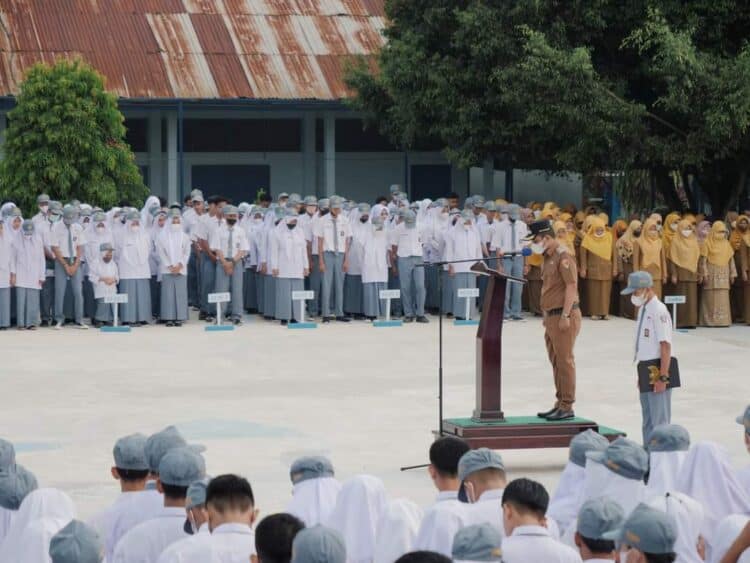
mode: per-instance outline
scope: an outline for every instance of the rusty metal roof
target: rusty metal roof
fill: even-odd
[[[371,58],[384,43],[384,0],[0,0],[0,96],[16,95],[27,68],[40,60],[50,64],[59,58],[81,57],[105,75],[107,88],[123,98],[254,99],[289,99],[338,100],[349,95],[342,78],[346,62],[358,54]]]

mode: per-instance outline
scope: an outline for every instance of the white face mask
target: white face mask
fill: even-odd
[[[131,225],[130,228],[131,232],[135,232],[134,233],[139,231],[139,225]]]
[[[175,232],[182,230],[180,229],[182,228],[180,223],[171,223],[170,226],[171,230]]]
[[[677,223],[673,223],[670,225],[670,229],[673,231],[677,231],[678,225]]]
[[[683,236],[687,238],[688,237],[692,234],[692,230],[688,229],[689,230],[685,230],[681,231],[681,233]]]
[[[97,232],[100,233],[104,233],[106,229],[105,226],[97,226],[96,229]]]
[[[469,231],[471,228],[471,224],[465,224],[463,225],[464,229],[464,230]]]
[[[603,231],[601,232],[596,232],[594,233],[595,237],[600,238],[604,236],[605,232]]]
[[[640,307],[644,304],[646,300],[645,297],[639,296],[634,294],[632,295],[631,296],[631,303],[636,307]]]
[[[544,245],[540,243],[531,243],[530,248],[533,254],[535,254],[540,255],[544,253],[545,249]]]

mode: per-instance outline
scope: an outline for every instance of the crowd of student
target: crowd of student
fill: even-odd
[[[521,321],[523,308],[539,316],[543,255],[522,256],[529,223],[539,219],[553,220],[556,233],[577,260],[582,313],[594,319],[607,319],[611,313],[634,318],[634,306],[618,294],[631,271],[646,270],[653,276],[657,295],[684,294],[687,302],[678,308],[678,327],[727,326],[734,321],[750,321],[750,214],[728,216],[726,221],[707,222],[702,215],[672,213],[614,221],[593,207],[580,211],[551,203],[520,206],[472,195],[461,206],[455,193],[439,199],[410,202],[398,186],[392,186],[390,198],[381,197],[373,206],[336,196],[320,199],[282,193],[274,203],[267,196],[257,205],[242,203],[236,207],[220,196],[205,197],[195,189],[183,204],[168,205],[153,195],[139,211],[126,205],[106,211],[75,201],[64,206],[43,194],[38,197],[39,213],[25,220],[20,209],[8,201],[0,211],[0,328],[35,329],[39,324],[61,328],[68,320],[83,329],[90,318],[95,326],[112,323],[113,311],[106,296],[126,293],[129,301],[119,305],[121,323],[136,326],[157,321],[175,327],[188,320],[190,307],[199,310],[199,319],[212,322],[217,309],[208,299],[210,293],[230,293],[231,301],[222,304],[222,315],[239,325],[247,312],[286,324],[299,321],[299,307],[293,305],[292,292],[312,289],[315,297],[306,304],[308,315],[327,321],[373,320],[385,315],[381,289],[400,289],[400,299],[392,301],[392,314],[407,321],[429,322],[426,314],[440,312],[462,319],[467,313],[459,289],[480,287],[480,304],[487,280],[469,271],[473,260],[485,259],[506,273],[529,280],[525,287],[511,282],[507,293],[506,319]],[[473,300],[469,313],[475,315],[477,300]]]
[[[122,492],[115,502],[84,523],[76,519],[74,501],[62,490],[40,487],[32,472],[16,462],[13,445],[0,439],[0,561],[7,563],[340,563],[440,563],[452,561],[493,561],[509,563],[561,563],[618,561],[622,563],[744,563],[750,561],[750,467],[735,472],[723,447],[707,442],[691,445],[688,430],[678,425],[665,425],[655,428],[645,447],[622,437],[612,442],[590,430],[573,437],[568,460],[552,498],[541,484],[523,477],[511,481],[500,453],[484,448],[472,450],[459,437],[440,437],[430,446],[428,474],[438,492],[435,502],[424,510],[408,499],[389,497],[382,481],[373,475],[358,475],[340,483],[327,457],[302,457],[290,466],[292,493],[284,512],[259,518],[252,487],[245,478],[231,474],[208,478],[201,446],[189,444],[173,426],[147,437],[136,433],[116,440],[111,473]],[[750,405],[737,420],[743,427],[744,441],[750,452]]]

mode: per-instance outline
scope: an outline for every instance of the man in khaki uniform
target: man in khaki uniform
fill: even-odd
[[[578,276],[575,260],[557,240],[551,222],[547,220],[534,222],[530,226],[530,233],[526,240],[532,240],[531,249],[534,254],[541,254],[545,257],[542,269],[542,286],[540,304],[544,316],[545,340],[549,359],[552,365],[556,394],[555,406],[547,412],[538,413],[539,417],[552,421],[568,420],[574,417],[573,405],[575,401],[576,371],[573,351],[576,338],[581,328],[581,317],[577,284]]]

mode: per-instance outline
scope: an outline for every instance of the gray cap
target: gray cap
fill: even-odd
[[[281,192],[278,197],[277,199],[285,198],[289,198],[289,194],[286,192]]]
[[[461,217],[463,221],[467,221],[472,220],[474,219],[474,215],[472,211],[470,210],[463,210],[461,213]]]
[[[239,211],[237,207],[232,205],[226,205],[225,207],[224,205],[222,212],[224,216],[233,215],[239,215]]]
[[[744,427],[747,434],[750,435],[750,405],[748,405],[745,410],[744,413],[736,418],[736,422]]]
[[[189,487],[192,483],[205,477],[205,461],[201,455],[188,447],[183,447],[169,450],[162,459],[159,465],[159,480],[164,484],[183,487]]]
[[[205,201],[203,195],[201,194],[196,194],[198,195],[194,195],[190,198],[193,203],[197,202],[202,203]]]
[[[650,435],[647,447],[650,452],[663,452],[686,451],[690,449],[690,436],[688,431],[682,426],[675,424],[663,424],[654,428]]]
[[[74,219],[78,216],[78,211],[74,206],[70,205],[66,205],[63,209],[63,218],[66,219]]]
[[[603,452],[610,444],[609,440],[600,434],[590,429],[577,435],[571,440],[569,452],[569,460],[573,463],[581,467],[585,467],[586,459],[586,452],[595,451]]]
[[[187,490],[186,509],[189,509],[206,504],[206,497],[207,487],[210,481],[209,477],[203,477],[189,485]]]
[[[181,210],[178,208],[170,208],[167,214],[169,218],[176,218],[174,217],[180,218],[182,217]]]
[[[613,472],[625,478],[636,480],[642,480],[648,469],[648,455],[644,448],[632,441],[625,438],[619,438],[612,443],[602,452],[590,452],[586,454],[587,459],[600,463],[604,465]]]
[[[346,550],[344,540],[337,530],[319,525],[301,530],[293,539],[291,563],[346,563]]]
[[[27,219],[23,221],[22,226],[21,228],[24,233],[33,233],[35,229],[34,224],[32,220]]]
[[[371,210],[371,208],[370,204],[366,203],[359,203],[357,207],[358,211],[362,214],[369,214]]]
[[[113,247],[112,243],[106,242],[101,244],[100,244],[99,248],[100,252],[113,251],[114,251],[114,247]],[[148,469],[147,466],[146,469]]]
[[[45,204],[49,204],[50,200],[50,196],[46,194],[43,193],[38,196],[36,201],[38,205]]]
[[[650,273],[643,271],[637,271],[629,274],[627,287],[621,291],[621,295],[627,295],[632,293],[639,289],[649,288],[653,287],[653,279]]]
[[[12,443],[1,438],[0,439],[0,471],[4,471],[15,467],[16,459],[14,447]]]
[[[89,217],[93,215],[93,209],[90,207],[82,207],[80,211],[80,215],[83,217]]]
[[[104,558],[104,546],[101,539],[95,530],[79,520],[72,520],[52,537],[49,546],[49,553],[52,563],[101,563]]]
[[[197,196],[203,197],[203,193],[201,189],[196,189],[198,188],[194,189],[190,192],[191,199],[192,197],[193,199]]]
[[[485,210],[490,211],[497,211],[497,204],[492,200],[489,201],[485,203]]]
[[[145,449],[147,438],[145,435],[138,433],[123,437],[118,439],[113,449],[113,455],[116,468],[127,470],[137,470],[141,471],[150,469],[146,456]],[[109,243],[105,243],[100,246],[100,251],[112,250],[112,245]],[[103,248],[106,246],[110,248]]]
[[[473,203],[473,207],[480,209],[484,209],[485,207],[485,203],[484,198],[481,198],[481,196],[475,196],[474,199]]]
[[[622,527],[625,519],[625,514],[623,508],[616,502],[608,497],[598,497],[590,500],[584,503],[579,512],[578,517],[578,525],[577,530],[580,535],[588,539],[595,540],[602,540],[605,534],[618,530]]]
[[[397,194],[401,192],[401,186],[398,184],[392,184],[389,189],[389,192],[392,194]]]
[[[173,449],[187,446],[187,442],[181,435],[175,426],[169,426],[164,429],[148,437],[145,446],[145,452],[150,471],[157,474],[161,460],[167,452]]]
[[[644,553],[655,554],[664,554],[673,553],[677,535],[677,526],[673,517],[662,511],[641,503],[633,511],[620,529],[604,534],[604,539],[614,540],[620,544],[625,544]]]
[[[414,228],[416,225],[417,218],[415,212],[408,210],[404,216],[404,222],[408,228]]]
[[[329,209],[330,203],[330,199],[328,198],[323,198],[318,201],[318,206],[323,209]]]
[[[337,196],[335,196],[330,198],[330,208],[333,209],[341,209],[343,206],[343,199]]]
[[[13,470],[0,472],[0,507],[9,510],[18,510],[22,502],[27,495],[38,488],[38,484],[35,475],[17,463]]]
[[[289,196],[289,202],[297,204],[302,202],[302,198],[300,194],[296,193],[291,193]]]
[[[101,211],[97,211],[93,216],[93,220],[95,223],[104,222],[107,220],[106,214],[105,213]]]
[[[53,200],[49,202],[49,205],[50,211],[55,210],[57,210],[62,211],[63,207],[61,202],[54,200]]]
[[[462,528],[455,534],[452,547],[452,556],[453,560],[470,561],[502,561],[502,552],[501,547],[502,541],[502,537],[500,533],[495,527],[488,523],[473,525]]]
[[[13,207],[10,211],[9,215],[12,217],[22,217],[22,212],[20,208],[18,207]]]
[[[135,210],[134,210],[127,212],[126,219],[129,221],[139,221],[141,220],[141,216],[139,212]]]
[[[491,468],[493,469],[506,470],[500,454],[487,448],[478,448],[467,452],[459,459],[457,471],[459,480],[464,481],[470,475],[478,471]]]
[[[317,199],[315,196],[309,195],[304,197],[303,203],[306,205],[316,205],[318,204]]]
[[[328,458],[321,456],[309,456],[296,459],[290,467],[290,478],[293,484],[296,484],[306,480],[334,476],[334,469],[332,463]]]

